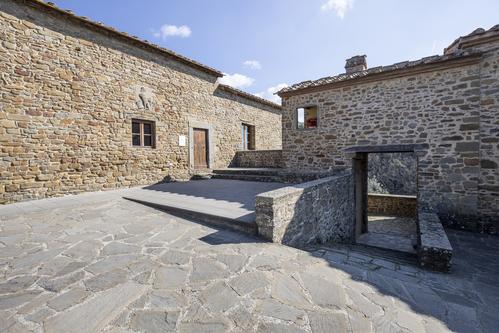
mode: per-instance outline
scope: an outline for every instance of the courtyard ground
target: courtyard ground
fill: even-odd
[[[417,227],[415,218],[392,216],[387,216],[376,214],[370,214],[368,217],[368,232],[360,235],[355,242],[366,245],[408,253],[416,255],[415,247],[417,244]]]
[[[169,215],[161,211],[122,199],[130,190],[121,190],[42,200],[0,207],[0,332],[284,332],[288,333],[303,332],[496,332],[499,325],[499,238],[456,231],[448,232],[456,253],[451,274],[431,273],[409,264],[390,260],[345,246],[311,248],[307,251],[261,242],[257,238],[234,232],[215,229]]]

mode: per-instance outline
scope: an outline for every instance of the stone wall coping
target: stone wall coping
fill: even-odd
[[[282,152],[282,149],[270,149],[266,150],[237,150],[236,153],[255,153],[255,154],[263,152]]]
[[[418,257],[421,266],[427,269],[443,272],[449,272],[451,267],[451,262],[453,253],[453,249],[437,214],[432,212],[418,211]]]
[[[271,201],[275,201],[286,197],[292,195],[296,195],[302,193],[306,190],[314,187],[319,186],[337,179],[350,176],[346,173],[344,174],[336,175],[307,182],[293,185],[285,187],[271,191],[262,193],[257,196],[257,200]]]
[[[374,193],[368,193],[368,196],[379,197],[384,197],[399,198],[416,199],[417,199],[417,196],[413,195],[404,195],[392,194]]]
[[[429,148],[429,144],[389,144],[385,145],[375,145],[355,146],[349,147],[342,150],[346,153],[398,153],[424,151]]]

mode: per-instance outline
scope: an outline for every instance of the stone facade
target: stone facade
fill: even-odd
[[[350,242],[354,241],[353,177],[351,172],[339,175],[320,179],[279,189],[258,195],[256,199],[256,220],[259,235],[270,241],[297,247],[313,244],[323,244],[329,242]]]
[[[193,128],[201,127],[209,130],[209,168],[222,168],[228,166],[241,145],[241,123],[255,125],[255,149],[281,149],[281,118],[279,106],[216,83],[220,73],[171,52],[33,0],[14,1],[4,0],[0,3],[0,147],[0,203],[5,203],[60,195],[158,182],[164,179],[187,179],[193,174],[190,135]],[[155,123],[156,144],[154,148],[139,148],[132,146],[131,119],[149,120]]]
[[[369,70],[351,75],[342,74],[336,77],[304,82],[283,90],[279,93],[283,100],[283,158],[286,169],[300,169],[323,170],[338,167],[350,167],[351,159],[343,150],[349,146],[401,144],[427,144],[429,149],[418,156],[417,178],[419,203],[428,211],[437,212],[443,223],[469,229],[495,233],[499,232],[499,122],[499,27],[460,39],[459,45],[446,51],[445,55]],[[299,129],[297,125],[297,108],[312,105],[318,106],[318,129]],[[473,38],[474,44],[466,43]]]
[[[409,217],[416,218],[417,200],[416,196],[399,195],[383,194],[369,193],[368,198],[368,213],[379,214],[394,216]]]

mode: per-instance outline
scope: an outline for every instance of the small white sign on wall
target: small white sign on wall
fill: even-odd
[[[179,146],[186,146],[186,136],[182,135],[180,135],[179,138]]]

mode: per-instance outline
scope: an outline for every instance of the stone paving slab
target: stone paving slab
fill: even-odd
[[[448,234],[455,251],[454,264],[450,274],[431,273],[397,260],[388,260],[368,252],[359,252],[348,246],[313,247],[305,251],[260,241],[253,237],[225,230],[218,230],[169,215],[161,211],[121,199],[128,189],[17,204],[0,208],[0,332],[218,332],[297,332],[318,333],[341,332],[496,332],[499,325],[499,238],[449,230]]]
[[[368,216],[368,232],[361,235],[357,238],[357,243],[369,246],[412,254],[416,254],[415,246],[417,243],[417,230],[415,218],[377,215],[372,214]]]

